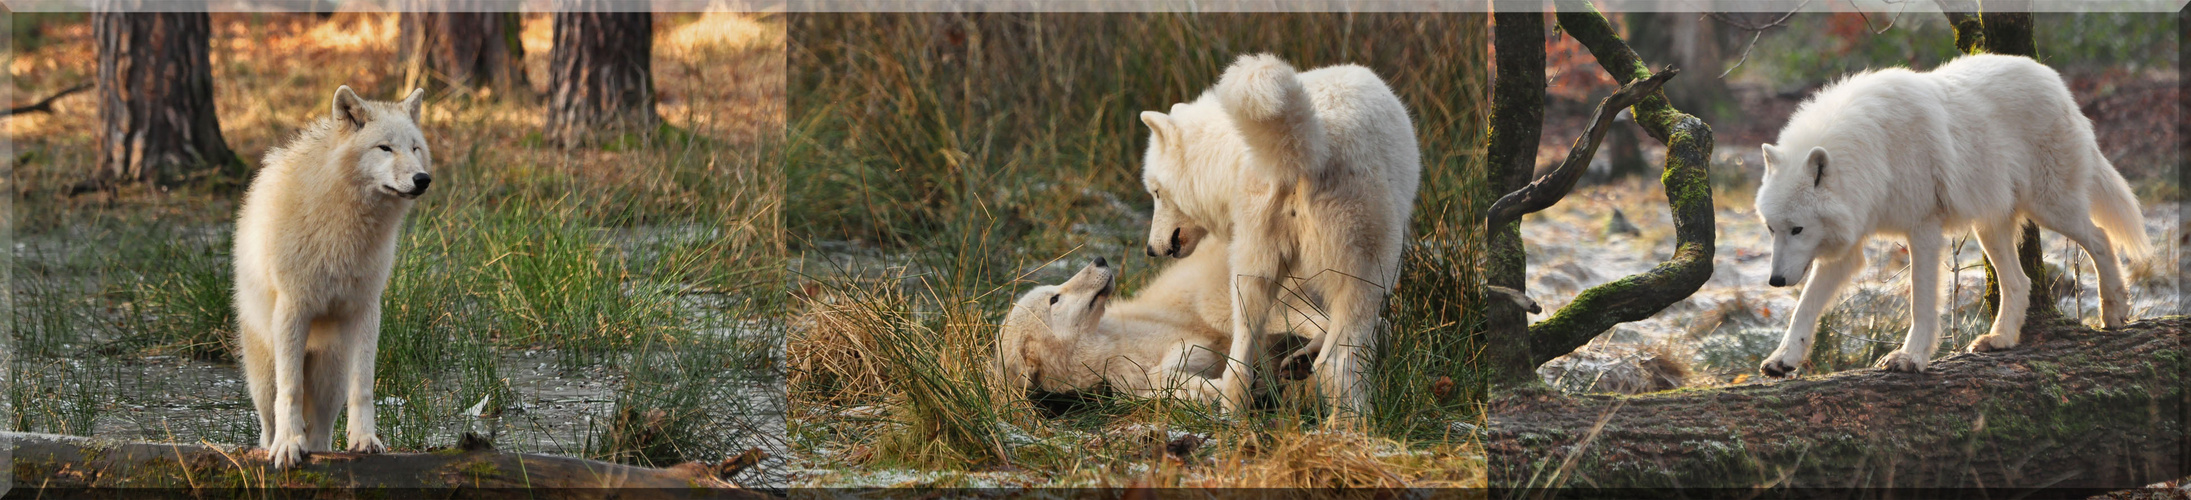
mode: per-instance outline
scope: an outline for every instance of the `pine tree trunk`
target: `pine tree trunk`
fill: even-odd
[[[652,14],[588,11],[605,7],[600,2],[574,1],[562,4],[567,11],[554,14],[554,44],[551,52],[550,85],[545,137],[567,147],[585,144],[595,133],[648,128],[659,123],[651,78]]]
[[[404,86],[391,90],[396,95],[404,95],[414,88],[427,88],[431,93],[446,88],[458,89],[482,97],[509,95],[525,96],[531,93],[523,66],[523,48],[517,37],[520,27],[518,14],[507,12],[408,12],[401,14],[398,59],[405,69]],[[461,3],[447,7],[458,8],[469,6]]]
[[[209,55],[210,16],[203,12],[128,12],[146,7],[140,2],[109,2],[91,16],[98,57],[96,91],[102,128],[96,139],[99,150],[98,170],[89,186],[107,188],[130,183],[179,184],[241,166],[237,157],[224,142],[216,112]]]

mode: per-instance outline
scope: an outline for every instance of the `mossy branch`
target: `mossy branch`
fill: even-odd
[[[1956,355],[1934,362],[1925,374],[1859,369],[1818,377],[1636,395],[1566,396],[1545,389],[1504,395],[1492,401],[1486,446],[1492,487],[1524,490],[1557,487],[1672,488],[1725,492],[1737,489],[1765,498],[1788,496],[1749,489],[1802,488],[1815,497],[1878,497],[1879,488],[1982,488],[1988,498],[2015,498],[2035,488],[2131,488],[2184,476],[2186,357],[2182,340],[2189,318],[2174,315],[2103,332],[2057,318],[2026,324],[2023,346],[2004,352]],[[1575,463],[1556,478],[1549,474],[1572,456]],[[1665,497],[1698,496],[1694,491],[1662,493]],[[1935,498],[1937,494],[1903,492],[1910,498]]]
[[[1661,182],[1667,194],[1676,230],[1676,248],[1672,258],[1648,271],[1585,290],[1551,317],[1529,327],[1531,365],[1541,364],[1572,351],[1618,323],[1645,319],[1692,294],[1711,277],[1715,227],[1711,193],[1706,174],[1713,142],[1712,130],[1702,120],[1673,108],[1661,92],[1651,92],[1631,108],[1632,114],[1647,133],[1668,146]],[[1566,33],[1584,45],[1607,72],[1623,85],[1653,76],[1634,51],[1619,38],[1608,21],[1587,1],[1561,0],[1557,20]]]
[[[1487,212],[1489,227],[1500,227],[1513,222],[1523,215],[1536,212],[1552,206],[1569,193],[1584,172],[1620,110],[1635,105],[1645,97],[1658,92],[1665,82],[1678,73],[1677,69],[1668,69],[1648,78],[1629,83],[1603,100],[1594,111],[1591,123],[1572,145],[1570,151],[1560,166],[1521,189],[1502,196]]]

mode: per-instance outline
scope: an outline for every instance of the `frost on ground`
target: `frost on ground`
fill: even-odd
[[[1801,287],[1772,288],[1765,284],[1771,259],[1770,237],[1750,205],[1754,194],[1755,150],[1722,146],[1712,168],[1747,174],[1749,185],[1715,186],[1717,236],[1713,277],[1694,294],[1649,319],[1618,325],[1575,352],[1544,364],[1538,371],[1547,383],[1570,391],[1631,393],[1738,382],[1750,377],[1763,357],[1776,348]],[[1527,294],[1545,307],[1529,320],[1544,320],[1587,288],[1651,269],[1671,256],[1674,238],[1665,195],[1654,179],[1633,178],[1578,188],[1559,204],[1524,219],[1522,230],[1528,263]],[[1879,236],[1865,246],[1870,268],[1853,281],[1824,315],[1814,361],[1832,365],[1809,368],[1814,372],[1861,367],[1899,345],[1908,326],[1908,253],[1900,237]],[[2125,264],[2135,319],[2183,313],[2174,264],[2180,255],[2179,204],[2144,202],[2147,232],[2157,251],[2150,259]],[[1990,326],[1992,315],[1985,313],[1983,252],[1967,229],[1950,230],[1946,258],[1953,273],[1943,278],[1943,356],[1951,355]],[[2074,243],[2050,231],[2041,231],[2049,271],[2063,274],[2055,289],[2058,309],[2091,324],[2098,323],[2097,281],[2089,260]]]

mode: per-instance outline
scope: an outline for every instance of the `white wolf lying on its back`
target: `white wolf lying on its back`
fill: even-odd
[[[364,101],[346,86],[336,90],[330,116],[312,123],[287,145],[270,151],[246,194],[236,227],[234,259],[241,362],[262,426],[260,442],[277,468],[300,465],[306,452],[330,450],[336,412],[348,406],[347,441],[351,452],[385,451],[375,431],[373,387],[381,297],[393,263],[397,231],[403,215],[430,183],[430,151],[416,123],[424,92],[416,89],[401,103]]]
[[[1222,251],[1185,258],[1165,269],[1131,299],[1112,304],[1117,273],[1101,257],[1063,284],[1038,287],[1020,296],[1005,318],[999,338],[998,366],[1004,379],[1025,391],[1064,393],[1091,390],[1104,385],[1130,396],[1146,398],[1176,397],[1216,404],[1220,395],[1214,382],[1224,371],[1223,357],[1231,342],[1229,296],[1224,289],[1229,274]],[[1301,297],[1288,296],[1282,321],[1296,332],[1316,332],[1324,319]],[[1205,244],[1223,246],[1222,240]]]
[[[1204,235],[1230,239],[1226,285],[1232,290],[1228,366],[1219,385],[1228,410],[1244,406],[1261,350],[1259,338],[1283,283],[1299,277],[1306,293],[1324,302],[1331,328],[1285,361],[1289,366],[1312,361],[1319,388],[1340,423],[1358,416],[1368,402],[1366,363],[1384,301],[1399,276],[1400,254],[1420,178],[1420,155],[1407,109],[1377,75],[1361,66],[1339,65],[1299,73],[1278,58],[1267,54],[1241,57],[1225,71],[1216,86],[1193,102],[1175,105],[1170,113],[1142,112],[1152,133],[1144,160],[1144,184],[1154,201],[1148,253],[1189,258]]]
[[[1995,55],[1960,57],[1928,73],[1890,69],[1854,75],[1819,91],[1795,112],[1775,143],[1762,146],[1767,167],[1755,204],[1773,237],[1772,286],[1786,286],[1810,274],[1782,344],[1760,367],[1767,376],[1787,376],[1807,357],[1820,314],[1840,287],[1864,267],[1863,242],[1875,233],[1906,235],[1910,250],[1913,317],[1905,345],[1878,361],[1889,371],[1923,372],[1937,346],[1939,280],[1944,229],[1974,227],[1988,260],[2006,268],[1997,274],[2002,302],[1990,332],[1968,345],[1973,353],[2016,347],[2028,300],[2029,277],[2016,269],[2019,218],[2028,218],[2075,241],[2094,258],[2101,286],[2103,323],[2112,329],[2128,321],[2127,290],[2117,258],[2117,248],[2132,259],[2149,252],[2139,206],[2128,186],[2098,149],[2092,129],[2056,71],[2027,58]]]

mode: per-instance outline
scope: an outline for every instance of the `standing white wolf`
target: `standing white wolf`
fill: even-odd
[[[1940,258],[1946,229],[1973,227],[1988,259],[2004,268],[1999,277],[2001,304],[1990,332],[1967,346],[1973,353],[2016,347],[2026,308],[2030,278],[2016,268],[2019,220],[2025,217],[2078,243],[2094,259],[2101,288],[2103,323],[2110,328],[2123,325],[2130,315],[2117,250],[2133,258],[2149,253],[2139,206],[2128,186],[2097,147],[2092,129],[2056,71],[2025,57],[1976,55],[1958,58],[1926,74],[1895,68],[1858,74],[1820,90],[1794,113],[1774,144],[1763,144],[1766,171],[1755,203],[1771,234],[1774,245],[1770,285],[1785,286],[1810,274],[1782,344],[1760,367],[1764,375],[1789,375],[1807,357],[1820,314],[1839,289],[1864,266],[1863,243],[1874,233],[1905,234],[1911,258],[1911,326],[1904,345],[1877,363],[1889,371],[1922,372],[1937,347]]]
[[[1169,114],[1146,110],[1140,117],[1152,130],[1144,161],[1144,184],[1154,201],[1148,247],[1149,254],[1188,257],[1205,235],[1230,240],[1231,334],[1227,367],[1219,383],[1226,409],[1237,410],[1246,405],[1262,333],[1281,286],[1299,277],[1305,294],[1322,300],[1331,327],[1285,361],[1290,365],[1313,357],[1318,386],[1335,412],[1359,412],[1369,399],[1363,371],[1384,301],[1399,275],[1399,259],[1420,177],[1420,155],[1407,109],[1378,76],[1362,66],[1340,65],[1299,73],[1273,55],[1242,56],[1227,69],[1216,86],[1193,102],[1175,105]]]
[[[430,184],[431,155],[417,123],[424,92],[416,89],[401,103],[364,101],[345,85],[335,91],[330,116],[310,124],[288,145],[271,150],[245,196],[236,227],[234,258],[242,365],[262,426],[260,442],[277,468],[298,466],[307,452],[330,451],[337,412],[347,406],[349,451],[375,453],[386,449],[375,432],[373,372],[381,314],[380,301],[393,264],[397,231],[404,213]]]

